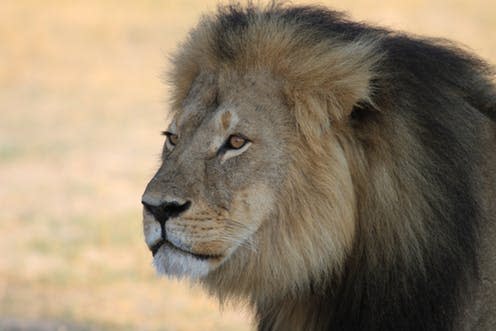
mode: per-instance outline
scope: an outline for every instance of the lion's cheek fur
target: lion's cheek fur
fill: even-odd
[[[307,291],[312,287],[315,290],[326,287],[330,281],[342,271],[343,263],[351,249],[355,228],[355,201],[349,166],[342,149],[333,136],[322,137],[321,143],[312,142],[300,135],[291,147],[293,157],[290,163],[287,177],[281,189],[276,192],[268,191],[266,186],[258,194],[260,201],[274,201],[267,209],[269,213],[258,219],[263,220],[258,230],[250,240],[251,246],[240,246],[223,265],[206,276],[203,281],[207,288],[222,299],[241,297],[258,304],[267,300],[272,300],[282,295],[298,295]],[[274,200],[265,198],[274,196]]]

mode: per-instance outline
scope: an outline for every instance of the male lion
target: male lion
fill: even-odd
[[[259,330],[496,330],[496,89],[490,67],[478,58],[443,40],[422,39],[347,20],[342,14],[319,7],[297,7],[273,4],[266,7],[232,5],[220,8],[215,15],[204,17],[175,55],[170,80],[174,89],[171,102],[173,119],[166,133],[162,165],[143,193],[145,237],[159,273],[198,280],[221,299],[243,298],[255,308]]]

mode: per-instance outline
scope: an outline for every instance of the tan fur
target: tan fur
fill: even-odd
[[[225,112],[222,116],[221,118],[222,122],[222,127],[225,129],[223,130],[227,130],[230,124],[231,118],[231,113],[229,112]]]
[[[242,41],[233,40],[233,47],[241,47],[246,51],[231,64],[219,64],[216,58],[208,55],[215,53],[210,42],[215,34],[213,22],[205,16],[199,26],[191,32],[189,39],[173,58],[173,71],[169,74],[171,83],[175,86],[172,98],[173,111],[180,109],[191,87],[191,83],[199,74],[204,72],[221,73],[259,71],[269,71],[286,84],[283,88],[287,94],[296,98],[291,102],[315,102],[322,103],[326,109],[333,111],[332,116],[337,120],[350,110],[357,100],[368,100],[371,92],[369,83],[372,77],[375,63],[380,60],[381,54],[375,48],[376,40],[358,40],[351,44],[344,44],[339,41],[305,45],[306,41],[301,39],[301,34],[296,31],[294,26],[281,26],[260,20],[260,24],[255,20],[248,30],[244,32],[246,37],[242,42],[251,45],[249,49],[236,44]],[[328,120],[325,112],[316,112],[315,118],[309,118],[309,114],[300,114],[306,117],[304,121],[313,121],[325,124]],[[319,99],[304,100],[310,93]]]

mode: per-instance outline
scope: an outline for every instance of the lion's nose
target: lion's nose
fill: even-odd
[[[157,221],[163,226],[168,219],[178,216],[187,210],[191,205],[191,201],[186,201],[185,203],[181,204],[177,202],[164,202],[158,205],[154,205],[149,203],[145,201],[141,201],[147,211],[152,214]]]

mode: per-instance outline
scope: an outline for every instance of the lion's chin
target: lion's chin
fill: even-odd
[[[179,278],[185,278],[198,279],[207,275],[212,270],[216,268],[221,262],[222,258],[217,256],[208,257],[199,255],[199,256],[185,252],[170,245],[164,244],[155,251],[153,262],[155,268],[158,273],[172,277]]]

